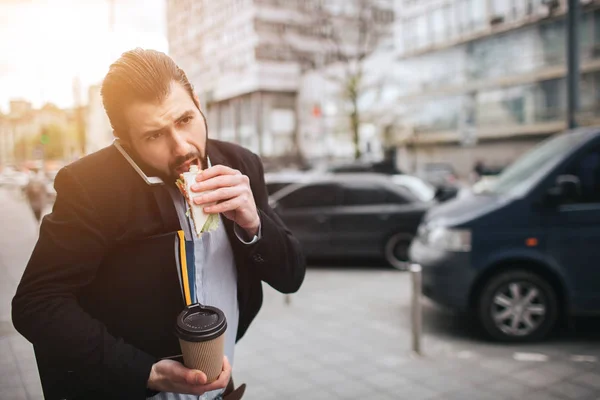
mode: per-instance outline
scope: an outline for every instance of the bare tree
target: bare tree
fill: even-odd
[[[386,0],[298,0],[295,12],[291,13],[284,33],[279,36],[282,44],[301,65],[304,73],[309,70],[326,69],[335,73],[326,73],[326,78],[338,85],[340,94],[347,106],[347,116],[354,148],[354,158],[361,158],[360,139],[361,111],[359,101],[365,92],[372,89],[372,83],[365,80],[365,61],[381,46],[384,39],[390,35],[393,19],[393,1]]]

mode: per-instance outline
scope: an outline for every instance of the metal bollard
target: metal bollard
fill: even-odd
[[[411,321],[412,323],[412,350],[415,355],[422,356],[421,345],[422,321],[421,301],[422,279],[422,267],[417,264],[412,264],[410,267],[410,271],[412,283]]]

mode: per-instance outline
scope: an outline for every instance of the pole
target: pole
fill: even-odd
[[[412,333],[412,348],[413,354],[420,356],[422,355],[421,346],[422,321],[421,302],[422,272],[421,266],[417,264],[412,264],[410,267],[411,278],[412,282],[412,294],[411,311]]]
[[[581,18],[580,0],[568,0],[567,25],[567,64],[568,68],[567,81],[568,100],[567,119],[567,125],[569,129],[573,129],[577,127],[577,113],[579,110],[579,90],[580,68],[579,39],[578,24]]]

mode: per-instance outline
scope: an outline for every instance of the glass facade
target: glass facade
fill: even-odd
[[[564,121],[566,116],[566,30],[564,18],[539,22],[499,34],[487,36],[441,50],[426,52],[420,55],[408,56],[401,61],[412,73],[412,82],[406,87],[411,99],[407,101],[407,117],[417,132],[461,131],[470,126],[479,131],[520,128]],[[580,82],[581,111],[600,118],[600,15],[600,10],[585,10],[579,25],[582,75]],[[417,29],[413,34],[415,38],[414,46],[448,35],[458,34],[465,29],[474,29],[481,16],[481,8],[473,7],[478,0],[458,0],[452,4],[458,15],[453,24],[441,24],[431,31]],[[492,13],[514,18],[525,12],[520,1],[511,2],[501,0],[492,2]],[[448,5],[424,14],[432,21],[440,21],[449,9]],[[424,32],[429,32],[429,39],[418,37]],[[410,20],[421,21],[417,13]],[[413,100],[418,94],[418,101]]]

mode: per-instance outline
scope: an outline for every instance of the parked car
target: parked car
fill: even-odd
[[[273,172],[265,173],[265,182],[269,196],[270,196],[287,186],[296,183],[298,183],[310,178],[313,173],[312,172],[308,172],[293,170],[287,171]]]
[[[431,185],[419,178],[414,176],[408,175],[392,175],[390,178],[393,183],[402,187],[411,192],[416,197],[420,200],[425,202],[429,202],[433,201],[436,197],[436,189]]]
[[[471,189],[474,193],[479,194],[485,193],[486,192],[491,188],[493,187],[497,179],[497,176],[485,176],[473,184]]]
[[[383,257],[393,268],[406,269],[408,258],[408,247],[424,214],[434,202],[422,200],[408,190],[394,183],[388,175],[361,173],[359,174],[333,174],[320,177],[314,176],[308,181],[291,185],[275,193],[271,198],[273,208],[301,243],[306,255],[311,258],[332,257]]]
[[[436,198],[441,202],[447,201],[457,196],[461,188],[458,178],[453,166],[449,163],[435,162],[430,163],[426,163],[418,169],[416,175],[436,188]]]
[[[441,187],[453,187],[457,182],[457,175],[452,165],[448,163],[438,162],[433,162],[429,163],[425,163],[418,171],[416,175],[438,188]]]
[[[14,187],[18,188],[22,188],[26,186],[29,181],[29,176],[26,172],[18,171],[14,169],[10,168],[5,168],[0,174],[0,186]]]
[[[600,129],[582,129],[561,134],[544,142],[509,166],[482,192],[469,194],[438,206],[427,213],[410,248],[410,259],[423,267],[423,293],[435,301],[456,310],[474,313],[489,336],[502,341],[522,341],[543,339],[552,329],[561,315],[596,313],[600,311],[600,248],[597,244],[600,240]]]
[[[326,167],[326,171],[334,173],[371,173],[394,174],[403,174],[395,165],[395,161],[386,159],[378,162],[361,161],[357,161],[333,164]]]

